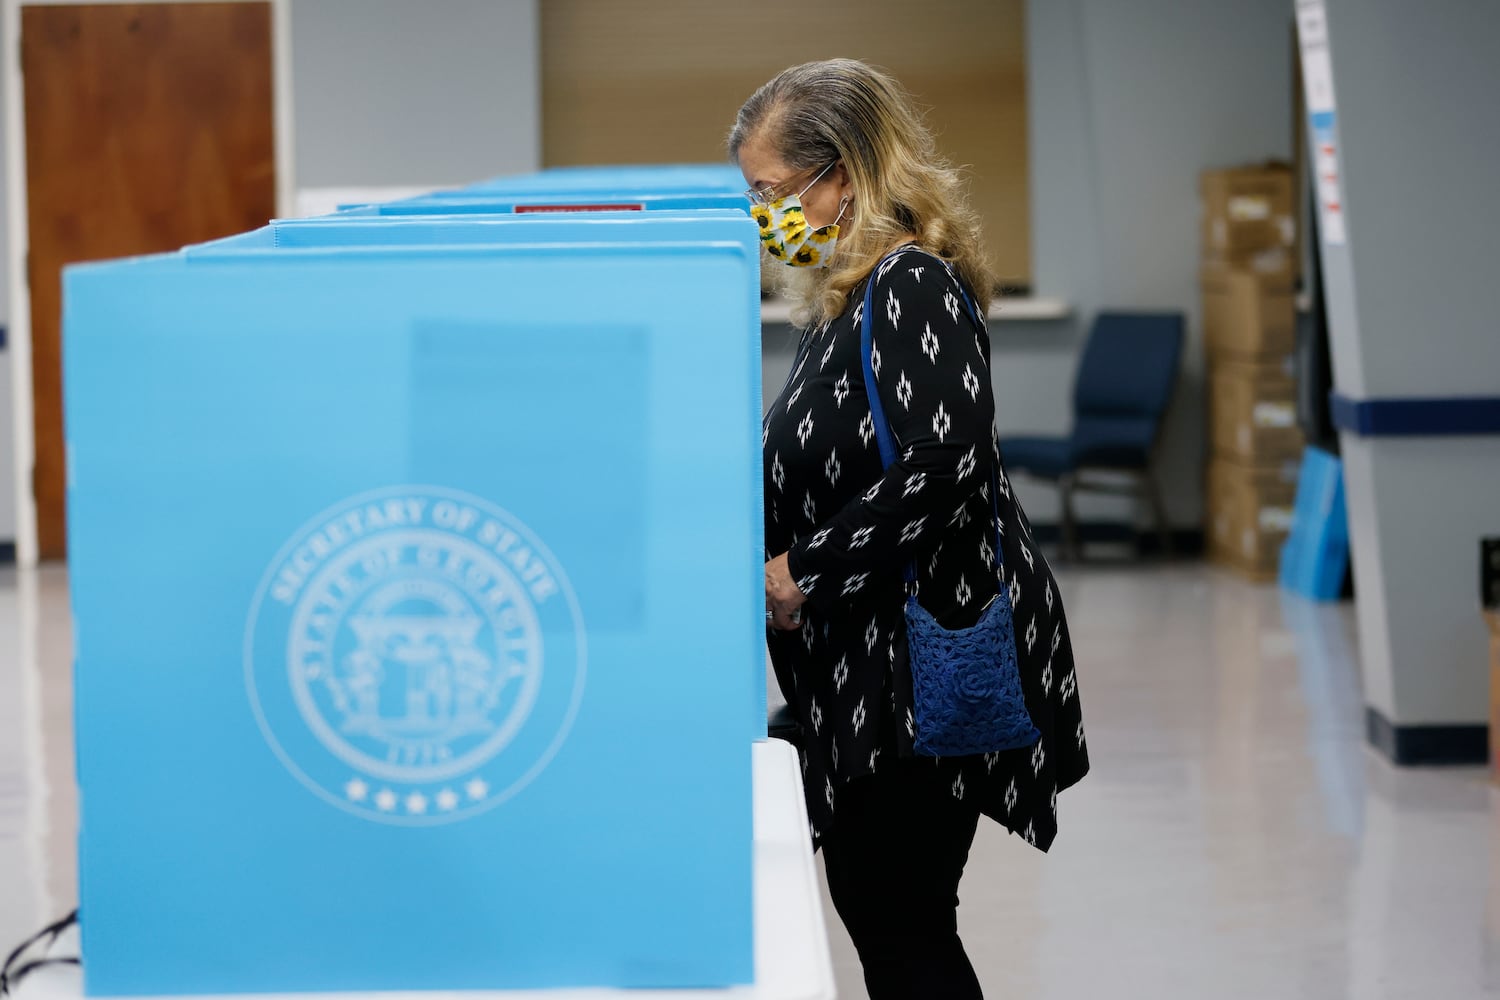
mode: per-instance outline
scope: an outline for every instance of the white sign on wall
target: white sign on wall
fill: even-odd
[[[1297,13],[1306,105],[1313,142],[1312,161],[1318,197],[1320,230],[1323,243],[1329,246],[1340,246],[1346,244],[1347,236],[1337,133],[1337,114],[1326,12],[1323,0],[1300,0]]]

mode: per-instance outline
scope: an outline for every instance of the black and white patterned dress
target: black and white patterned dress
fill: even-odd
[[[1003,582],[1011,592],[1024,694],[1042,740],[1033,748],[977,757],[933,759],[958,797],[976,797],[982,812],[1045,851],[1056,836],[1057,793],[1081,779],[1089,768],[1072,650],[1057,584],[1031,537],[1031,528],[998,462],[988,333],[965,313],[955,277],[942,260],[913,245],[888,258],[875,275],[872,368],[902,459],[883,472],[862,372],[860,341],[864,286],[857,287],[843,316],[804,332],[788,382],[767,412],[763,435],[767,559],[788,551],[791,574],[807,596],[800,632],[767,631],[777,681],[804,729],[803,771],[813,835],[818,840],[837,823],[839,789],[848,781],[880,770],[883,760],[913,756],[914,717],[905,631],[903,567],[916,560],[920,601],[947,629],[973,625]],[[996,566],[991,495],[992,470],[998,471],[1002,566]]]

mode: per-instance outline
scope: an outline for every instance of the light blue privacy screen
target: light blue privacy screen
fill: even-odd
[[[460,187],[432,192],[423,199],[464,199],[509,197],[533,199],[540,195],[561,196],[584,201],[619,198],[630,195],[701,195],[705,194],[740,195],[744,190],[745,182],[738,168],[727,164],[675,164],[671,165],[585,166],[551,168],[534,173],[502,176]],[[742,197],[736,207],[745,208]]]
[[[234,252],[258,248],[396,247],[564,243],[573,245],[603,243],[738,241],[745,231],[745,214],[737,210],[705,210],[697,212],[597,213],[440,217],[426,216],[359,217],[351,219],[338,215],[296,220],[277,220],[261,230],[187,249],[188,256]],[[767,737],[767,684],[763,651],[757,651],[747,662],[737,659],[722,662],[722,669],[744,669],[751,695],[747,701],[749,738],[756,741]],[[743,335],[755,380],[750,421],[757,429],[762,411],[759,380],[761,350],[757,287],[752,286],[734,313],[749,331]],[[758,548],[749,558],[762,559],[765,551]],[[762,637],[758,624],[752,623],[757,637]]]
[[[618,194],[631,191],[717,192],[735,194],[742,192],[746,185],[738,168],[728,164],[667,164],[661,165],[576,166],[551,168],[534,173],[496,177],[456,189],[434,192],[434,197],[465,196],[501,193],[512,194],[545,192],[560,193],[595,193]]]
[[[464,214],[448,215],[414,214],[349,216],[342,214],[306,219],[274,220],[269,227],[269,245],[280,247],[385,246],[494,244],[503,245],[524,242],[590,243],[595,242],[671,242],[736,239],[745,231],[746,213],[731,209],[515,214]],[[204,246],[200,249],[246,248],[252,244],[238,241],[254,236],[256,245],[267,245],[264,230]],[[758,307],[758,285],[747,290],[746,304]],[[744,315],[747,321],[758,325],[758,313]]]
[[[751,979],[751,798],[745,674],[762,656],[758,356],[750,343],[758,264],[754,224],[745,218],[734,238],[608,244],[297,249],[253,245],[72,268],[65,274],[65,399],[70,455],[70,555],[75,621],[81,896],[86,987],[90,994],[726,985]]]
[[[702,191],[682,192],[645,191],[618,191],[606,193],[542,192],[531,194],[457,194],[439,197],[430,195],[407,200],[344,209],[339,215],[483,214],[514,214],[619,210],[640,211],[721,209],[737,210],[748,217],[748,201],[740,194]]]
[[[448,200],[468,203],[460,212],[502,212],[550,210],[600,210],[614,204],[632,210],[725,208],[747,213],[748,205],[743,196],[744,180],[737,167],[725,164],[687,164],[635,166],[585,166],[552,168],[534,173],[499,177],[382,206],[362,205],[341,206],[342,211],[364,214],[382,214],[442,211],[432,203]]]
[[[688,237],[714,239],[727,232],[729,240],[738,239],[746,213],[732,209],[576,212],[509,214],[433,214],[428,212],[382,215],[372,211],[352,210],[318,217],[273,220],[263,228],[185,248],[190,255],[275,247],[384,246],[502,244],[537,241],[570,243],[636,241],[679,242]]]

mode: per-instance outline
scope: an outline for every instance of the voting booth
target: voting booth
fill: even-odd
[[[658,165],[584,166],[555,167],[524,175],[508,175],[485,180],[459,188],[433,192],[434,197],[535,193],[600,193],[612,195],[631,191],[700,192],[740,194],[746,187],[738,167],[728,164],[663,164]]]
[[[366,215],[401,214],[517,214],[565,212],[656,211],[722,209],[745,213],[744,180],[736,167],[714,164],[554,168],[527,175],[496,178],[460,188],[438,191],[419,197],[372,205],[344,205],[340,214]]]
[[[757,236],[748,215],[636,213],[634,217],[384,219],[379,212],[284,224],[173,254],[70,268],[65,277],[65,359],[80,815],[80,887],[86,991],[95,995],[370,990],[727,986],[751,981],[751,718],[764,735]]]
[[[186,249],[188,256],[234,253],[253,248],[292,248],[458,246],[478,244],[557,243],[576,245],[604,242],[676,244],[696,248],[716,242],[737,246],[743,235],[745,212],[738,210],[712,209],[693,212],[667,211],[640,214],[629,212],[596,212],[486,216],[327,216],[308,219],[278,220],[254,232]],[[766,739],[768,706],[765,660],[758,647],[742,663],[749,689],[747,726],[751,739]],[[740,313],[751,329],[745,340],[752,372],[759,373],[758,303],[751,301],[749,313]],[[748,420],[758,428],[761,415],[758,373]]]
[[[647,191],[631,190],[612,193],[587,192],[488,193],[466,193],[444,196],[430,196],[344,209],[340,215],[480,214],[495,215],[546,213],[688,211],[710,209],[738,210],[743,213],[746,201],[742,194],[707,192]]]

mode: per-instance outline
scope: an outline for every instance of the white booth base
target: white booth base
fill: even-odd
[[[419,992],[368,994],[387,1000],[467,1000],[488,995],[510,1000],[603,1000],[626,997],[636,1000],[832,1000],[835,995],[834,976],[811,846],[797,754],[789,744],[774,739],[754,745],[754,799],[755,985],[728,989],[651,991],[603,989],[445,993]],[[83,996],[81,971],[74,965],[40,968],[25,979],[15,991],[15,1000],[77,1000]],[[235,1000],[270,1000],[270,996],[308,1000],[348,1000],[356,994],[310,994],[240,995]],[[77,955],[79,944],[76,927],[62,936],[50,951],[54,956]]]

